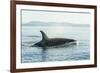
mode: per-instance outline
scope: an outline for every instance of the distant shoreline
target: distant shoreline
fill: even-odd
[[[80,26],[85,27],[89,27],[91,25],[87,24],[75,24],[77,23],[73,24],[75,23],[62,22],[44,22],[36,21],[32,21],[27,23],[22,24],[22,26],[71,26],[82,27]]]

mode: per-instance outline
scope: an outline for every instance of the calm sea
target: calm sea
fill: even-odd
[[[90,58],[90,27],[88,26],[22,26],[22,40],[21,47],[22,45],[21,52],[21,62],[24,63],[29,63],[40,62],[55,61],[69,61],[84,60],[89,60]],[[50,39],[51,38],[65,38],[74,39],[78,41],[77,45],[62,46],[56,47],[49,47],[46,49],[41,48],[43,47],[30,47],[33,45],[38,42],[42,39],[42,34],[41,36],[40,30],[44,31]]]

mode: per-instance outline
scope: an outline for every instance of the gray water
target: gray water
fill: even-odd
[[[56,26],[23,26],[22,24],[22,40],[21,47],[22,45],[21,52],[21,62],[24,63],[28,63],[41,62],[56,61],[70,61],[85,60],[89,60],[90,58],[90,34],[89,30],[90,32],[89,26],[73,26],[75,27],[71,26],[58,26],[60,27]],[[48,37],[53,38],[67,38],[74,39],[78,41],[78,44],[76,45],[59,46],[55,47],[49,47],[45,49],[44,49],[41,47],[30,47],[34,44],[38,42],[42,39],[42,34],[41,36],[40,30],[44,31],[47,35]]]

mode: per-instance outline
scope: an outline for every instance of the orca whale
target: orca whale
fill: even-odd
[[[42,47],[47,47],[61,45],[67,43],[75,42],[77,41],[73,39],[61,38],[48,38],[46,34],[42,31],[40,31],[42,35],[42,40],[34,44],[35,46]]]

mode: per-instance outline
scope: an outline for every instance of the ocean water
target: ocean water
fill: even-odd
[[[33,26],[35,25],[29,26],[28,25],[26,26],[22,25],[22,31],[21,35],[22,33],[21,41],[22,39],[21,46],[22,46],[21,51],[21,62],[24,63],[30,63],[41,62],[62,61],[72,61],[85,60],[89,60],[90,58],[90,26]],[[73,45],[66,45],[66,44],[63,46],[51,47],[47,47],[49,48],[44,49],[41,47],[30,47],[33,45],[38,42],[42,39],[42,34],[41,36],[40,30],[44,31],[50,39],[51,38],[66,38],[73,39],[77,40],[78,43]]]

